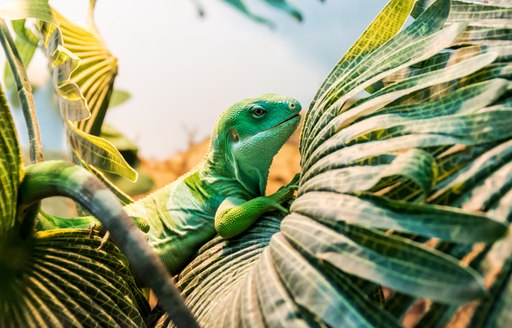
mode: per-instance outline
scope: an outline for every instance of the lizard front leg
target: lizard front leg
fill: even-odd
[[[254,198],[248,201],[239,198],[229,197],[224,200],[216,211],[215,220],[215,229],[219,235],[226,239],[234,237],[244,232],[264,213],[277,210],[287,214],[290,211],[281,205],[281,204],[292,198],[297,187],[295,177],[290,184],[281,188],[276,192],[269,196],[262,196]]]

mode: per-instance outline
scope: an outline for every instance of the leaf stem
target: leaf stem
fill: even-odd
[[[27,74],[18,51],[13,40],[9,30],[4,20],[0,18],[0,42],[4,50],[8,62],[12,72],[23,112],[29,135],[30,149],[30,158],[32,163],[43,161],[42,145],[40,131],[35,110],[35,104],[30,83],[29,83]]]

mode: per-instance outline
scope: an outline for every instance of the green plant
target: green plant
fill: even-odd
[[[487,3],[441,0],[434,1],[392,0],[334,68],[320,88],[307,113],[300,144],[302,171],[298,196],[291,204],[288,217],[266,216],[241,237],[226,241],[218,237],[207,244],[176,279],[186,302],[200,324],[207,326],[397,326],[417,298],[428,298],[434,301],[417,326],[445,326],[464,302],[484,297],[470,324],[476,328],[490,325],[507,326],[512,321],[506,307],[511,301],[510,283],[511,279],[510,238],[499,240],[506,232],[511,218],[512,178],[510,160],[512,154],[510,61],[511,50],[509,21],[512,8],[499,0],[492,0]],[[128,166],[115,160],[116,149],[83,133],[99,134],[116,71],[110,54],[81,67],[73,54],[93,44],[106,50],[92,27],[90,31],[81,30],[60,16],[60,29],[52,23],[55,18],[42,1],[30,1],[46,10],[22,15],[15,18],[36,17],[56,76],[55,84],[62,98],[74,110],[64,111],[64,118],[85,118],[90,107],[94,119],[77,123],[69,122],[71,143],[81,163],[101,177],[93,166],[130,175]],[[23,172],[11,121],[2,136],[0,146],[5,148],[0,163],[13,176],[0,175],[6,192],[1,201],[0,239],[22,250],[26,245],[14,237],[7,237],[16,225],[13,214]],[[486,295],[481,274],[496,254],[505,258],[500,272]],[[138,323],[147,314],[138,289],[129,279],[130,273],[124,270],[135,300],[125,306],[134,316],[131,322]],[[33,309],[39,293],[19,293],[15,299],[29,299],[13,310],[22,321]],[[76,239],[66,256],[80,252],[73,247],[92,242],[85,237],[85,231],[65,230],[61,245],[69,245],[71,237]],[[112,73],[102,82],[91,82],[102,66]],[[171,317],[163,315],[150,324],[168,325]],[[23,24],[16,23],[18,36],[29,35]],[[416,21],[401,29],[411,11]],[[122,257],[113,245],[109,245],[109,255]],[[85,252],[93,252],[100,239],[94,236],[94,243]],[[3,123],[11,120],[6,110],[1,110]],[[381,285],[391,289],[391,296],[384,297]],[[45,313],[50,316],[56,311],[52,302]],[[117,196],[126,203],[131,200],[118,191]],[[11,266],[2,271],[7,277],[14,272]],[[107,151],[110,161],[97,161]],[[20,288],[10,276],[7,285]],[[80,40],[72,39],[73,31],[79,31]],[[27,84],[18,90],[30,94]],[[9,254],[11,248],[4,246],[2,254]],[[107,313],[115,322],[118,313]]]

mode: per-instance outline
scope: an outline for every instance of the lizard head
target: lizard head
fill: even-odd
[[[221,114],[218,120],[213,134],[210,152],[225,154],[225,174],[230,174],[238,180],[251,195],[264,195],[268,176],[268,172],[274,156],[299,125],[301,105],[296,99],[272,94],[266,94],[257,98],[243,100],[233,105]]]

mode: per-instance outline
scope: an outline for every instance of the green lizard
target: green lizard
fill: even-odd
[[[225,238],[231,238],[247,230],[263,213],[276,210],[288,212],[281,204],[291,198],[296,187],[293,183],[269,196],[264,196],[270,166],[275,155],[299,125],[301,106],[297,100],[272,94],[268,94],[254,99],[246,99],[235,104],[222,113],[217,122],[212,135],[209,151],[203,160],[192,170],[167,186],[134,203],[123,207],[130,216],[145,218],[149,224],[148,239],[151,246],[156,250],[171,274],[179,273],[201,246],[218,234]],[[56,220],[39,223],[39,229],[57,228],[70,225],[70,219],[60,221]],[[62,183],[66,183],[64,175]],[[81,219],[83,223],[89,220]]]

